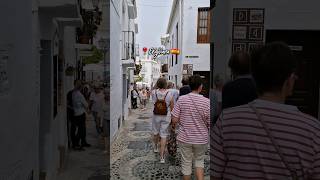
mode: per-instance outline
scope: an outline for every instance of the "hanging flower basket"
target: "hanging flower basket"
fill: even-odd
[[[66,76],[73,76],[75,71],[75,68],[71,66],[68,66],[65,71]]]

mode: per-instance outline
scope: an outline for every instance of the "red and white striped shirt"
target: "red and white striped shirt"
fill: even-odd
[[[208,129],[210,126],[210,104],[209,99],[204,97],[201,95],[193,93],[189,93],[188,95],[180,96],[171,114],[175,117],[179,119],[179,132],[178,130],[177,140],[189,144],[208,144]]]
[[[271,141],[266,131],[254,111],[247,105],[243,105],[234,108],[226,109],[222,114],[212,130],[210,146],[211,146],[210,157],[210,161],[211,176],[218,178],[243,180],[254,179],[272,179],[281,180],[290,178],[290,172],[289,172]],[[279,146],[292,169],[295,169],[299,179],[320,179],[320,122],[316,119],[302,113],[296,107],[262,100],[256,100],[252,103],[258,110],[269,128],[272,135]]]

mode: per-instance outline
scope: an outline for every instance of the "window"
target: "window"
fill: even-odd
[[[209,43],[210,37],[210,12],[209,7],[204,7],[206,8],[199,8],[198,11],[198,19],[197,36],[197,42],[200,43]]]

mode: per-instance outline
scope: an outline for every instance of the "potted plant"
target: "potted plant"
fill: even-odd
[[[75,68],[73,66],[69,65],[69,67],[68,65],[65,71],[66,76],[73,76],[75,71]]]
[[[93,46],[92,49],[92,55],[84,58],[83,60],[83,64],[94,64],[99,63],[102,59],[103,61],[103,52],[100,50],[95,46]]]
[[[89,11],[82,13],[82,17],[84,24],[81,30],[79,38],[80,43],[85,44],[89,44],[91,38],[92,39],[94,37],[98,28],[96,24],[95,24],[93,12]]]
[[[136,64],[135,66],[134,75],[139,75],[142,68],[142,65],[140,64]]]

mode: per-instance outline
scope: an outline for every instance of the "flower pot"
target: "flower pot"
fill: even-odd
[[[78,43],[83,44],[89,44],[90,38],[89,36],[83,35],[84,36],[80,36],[79,39],[80,42]]]

